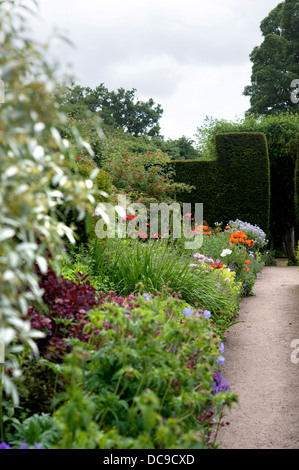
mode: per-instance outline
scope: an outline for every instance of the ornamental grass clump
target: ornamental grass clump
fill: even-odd
[[[91,270],[92,277],[109,277],[115,288],[116,292],[121,295],[139,292],[141,283],[145,292],[155,293],[160,292],[166,287],[175,293],[179,293],[182,299],[194,306],[199,305],[204,306],[212,312],[225,311],[231,320],[239,309],[235,302],[214,286],[219,282],[217,277],[211,270],[207,271],[204,264],[199,263],[197,268],[190,267],[190,256],[183,256],[169,245],[166,240],[155,241],[151,240],[144,244],[136,240],[117,240],[109,239],[105,243],[98,241],[94,244],[92,257],[93,263]]]

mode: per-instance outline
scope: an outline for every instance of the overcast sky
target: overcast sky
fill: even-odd
[[[260,23],[279,2],[275,0],[97,0],[38,0],[41,20],[34,25],[41,40],[49,36],[55,29],[64,34],[71,40],[74,46],[70,47],[60,41],[55,42],[54,53],[61,64],[71,63],[79,84],[93,88],[102,83],[111,91],[122,87],[128,90],[135,87],[138,99],[146,101],[151,98],[162,106],[164,112],[160,122],[162,135],[166,138],[176,139],[183,135],[193,138],[197,128],[203,125],[205,117],[233,120],[237,117],[242,117],[249,106],[249,98],[242,95],[245,86],[250,84],[252,63],[249,58],[252,49],[262,42]]]

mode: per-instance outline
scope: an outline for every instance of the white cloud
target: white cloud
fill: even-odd
[[[44,22],[35,28],[41,38],[54,24],[67,35],[77,47],[73,50],[63,45],[55,47],[54,51],[62,63],[72,62],[74,70],[81,76],[81,84],[94,87],[103,82],[110,90],[122,87],[129,89],[136,88],[138,97],[145,100],[152,98],[162,106],[164,114],[161,120],[162,133],[165,137],[176,138],[184,135],[191,137],[207,115],[219,118],[233,119],[249,108],[249,100],[242,95],[245,86],[250,84],[251,66],[249,55],[253,48],[261,42],[260,22],[279,2],[275,0],[225,0],[187,0],[183,1],[167,0],[111,0],[106,2],[98,0],[40,0],[39,5]]]

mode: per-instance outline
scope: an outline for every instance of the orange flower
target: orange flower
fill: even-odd
[[[228,226],[226,226],[225,229],[228,230],[231,228]]]
[[[249,261],[248,259],[244,261],[245,264],[249,264],[250,263],[250,259]]]
[[[246,265],[246,270],[249,271],[249,267],[247,266]]]

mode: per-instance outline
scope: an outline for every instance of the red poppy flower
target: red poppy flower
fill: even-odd
[[[135,219],[135,216],[134,215],[130,215],[130,214],[126,216],[126,222],[127,220],[131,220]]]

